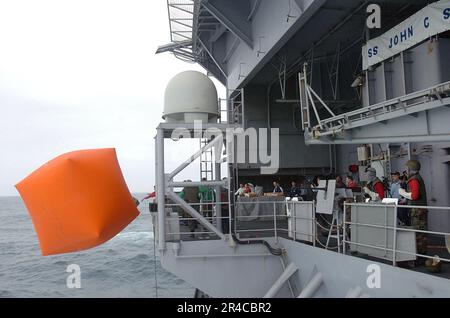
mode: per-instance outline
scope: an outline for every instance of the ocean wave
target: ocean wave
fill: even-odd
[[[60,266],[64,265],[64,266],[68,264],[68,262],[66,261],[57,261],[52,264],[57,265],[62,265]]]
[[[0,298],[6,298],[13,297],[12,293],[10,291],[4,290],[0,290]]]
[[[0,235],[0,298],[15,297],[154,297],[154,272],[156,267],[158,282],[158,297],[164,297],[175,296],[192,297],[193,291],[191,287],[162,268],[158,257],[154,258],[153,243],[154,234],[151,230],[151,219],[148,213],[142,214],[121,233],[112,240],[98,247],[84,251],[53,256],[42,257],[34,228],[27,212],[19,197],[13,198],[0,198],[0,213],[2,220]],[[66,270],[68,264],[78,264],[81,269],[81,289],[70,289],[66,287],[66,280],[69,274]]]
[[[139,254],[135,256],[128,259],[127,261],[130,262],[137,262],[148,261],[150,258],[150,256],[146,254]]]
[[[134,231],[129,231],[131,232],[126,232],[120,233],[114,238],[119,239],[127,239],[134,240],[149,239],[153,239],[154,237],[154,233],[150,231],[142,231],[138,232]]]

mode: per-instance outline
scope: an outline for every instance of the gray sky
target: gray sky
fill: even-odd
[[[181,62],[170,54],[154,55],[157,46],[169,42],[166,0],[0,0],[0,195],[17,195],[14,185],[34,170],[49,160],[68,151],[107,147],[116,147],[123,173],[131,191],[141,192],[151,190],[154,183],[154,143],[155,128],[161,120],[164,88],[170,78],[182,71],[190,69],[204,71],[198,66]],[[189,146],[186,142],[175,147],[168,147],[168,168],[175,167],[181,154],[183,159],[189,155]],[[194,178],[198,175],[194,166],[179,178]],[[223,96],[223,88],[218,86],[220,92]]]

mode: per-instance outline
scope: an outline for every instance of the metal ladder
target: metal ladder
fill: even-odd
[[[230,94],[229,103],[229,115],[228,122],[231,124],[244,125],[244,89],[239,89],[241,90],[234,91]]]
[[[201,179],[206,178],[206,180],[213,180],[214,159],[213,156],[213,147],[212,147],[207,150],[201,154],[200,159],[200,177]],[[206,139],[200,139],[200,148],[202,148],[207,145],[209,144],[210,140]]]
[[[333,238],[337,240],[337,243],[338,253],[342,252],[340,247],[343,240],[343,232],[341,229],[342,224],[340,220],[341,216],[339,211],[333,211],[333,215],[332,222],[329,229],[328,236],[326,244],[326,249],[329,249],[330,239]],[[336,234],[333,234],[333,229],[335,228],[336,230]]]

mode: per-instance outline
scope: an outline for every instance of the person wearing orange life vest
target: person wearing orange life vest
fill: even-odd
[[[383,184],[381,180],[377,177],[376,172],[376,170],[372,167],[370,167],[366,169],[366,171],[367,177],[369,181],[366,187],[363,188],[363,191],[371,197],[372,201],[380,201],[384,199],[385,195],[385,189]]]
[[[354,180],[353,176],[349,175],[347,175],[346,178],[346,182],[347,188],[355,188],[357,187],[357,183]]]
[[[407,190],[401,189],[399,191],[399,195],[407,199],[407,205],[414,206],[427,206],[427,196],[425,184],[420,174],[421,164],[416,160],[409,160],[406,164],[408,171]],[[411,226],[418,230],[424,231],[428,231],[428,210],[425,208],[412,208],[410,211]],[[427,237],[425,233],[416,233],[417,254],[427,255]],[[418,262],[423,261],[423,259],[419,257]]]

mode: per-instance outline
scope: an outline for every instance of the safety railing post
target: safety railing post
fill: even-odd
[[[315,203],[313,200],[312,205],[312,218],[311,223],[312,221],[313,240],[312,239],[314,248],[316,245],[317,229],[316,222]]]
[[[232,228],[236,236],[238,235],[237,226],[237,219],[238,217],[236,211],[237,211],[237,207],[239,203],[235,201],[234,202],[233,211],[234,211],[233,215],[233,219],[232,222],[234,226],[232,227],[230,226],[230,235],[232,235]],[[230,224],[231,226],[231,208],[230,210]]]
[[[346,252],[346,233],[347,221],[346,223],[347,217],[346,219],[347,202],[344,201],[344,203],[343,210],[344,208],[343,215],[343,241],[342,239],[343,245],[343,253],[345,256]]]
[[[159,128],[157,130],[155,155],[156,179],[157,183],[156,190],[158,217],[158,239],[159,251],[162,252],[166,249],[165,224],[166,223],[165,216],[165,199],[166,189],[165,178],[164,155],[164,130]]]
[[[388,231],[387,227],[388,225],[387,206],[385,206],[384,209],[384,224],[385,228],[384,235],[385,251],[385,255],[386,257],[388,253],[387,248],[388,250]]]
[[[397,217],[398,213],[397,208],[397,204],[394,209],[394,219],[393,242],[393,266],[396,266],[396,254],[397,236]]]
[[[294,241],[296,241],[297,227],[297,222],[296,207],[294,201],[290,202],[291,206],[291,214],[293,225],[292,227],[294,228],[294,234],[293,232]]]
[[[278,243],[277,227],[276,212],[276,204],[277,203],[273,202],[273,207],[274,223],[273,221],[274,225],[274,234],[276,242]]]

